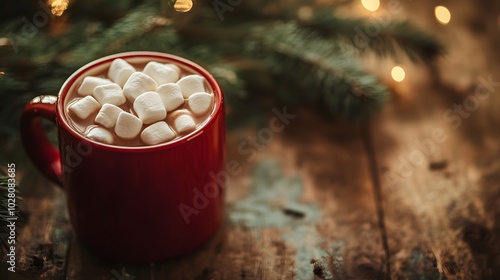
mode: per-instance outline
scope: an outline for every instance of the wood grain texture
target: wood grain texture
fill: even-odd
[[[55,186],[36,175],[29,179],[24,179],[30,175],[26,174],[19,177],[21,183],[19,187],[22,191],[23,197],[22,206],[27,215],[28,219],[23,227],[18,229],[18,234],[16,242],[16,251],[17,257],[15,273],[8,272],[2,262],[2,270],[0,273],[1,279],[65,279],[65,271],[67,263],[67,253],[72,235],[71,229],[66,211],[66,205],[63,192]]]
[[[373,129],[377,135],[374,139],[377,155],[380,162],[384,195],[385,221],[387,228],[393,270],[392,279],[498,279],[499,250],[497,245],[498,235],[498,209],[494,209],[500,197],[500,190],[495,180],[499,175],[499,147],[500,135],[497,128],[500,122],[492,113],[492,109],[499,104],[493,94],[473,106],[466,96],[457,96],[448,88],[436,86],[433,90],[427,88],[407,101],[403,98],[396,101],[375,120]],[[456,113],[452,111],[456,104],[463,104],[463,111]],[[406,102],[410,102],[413,109],[409,111],[405,110]]]

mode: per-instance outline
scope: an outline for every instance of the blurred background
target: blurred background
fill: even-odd
[[[474,88],[479,74],[490,71],[496,64],[489,56],[498,48],[498,4],[493,1],[484,1],[457,3],[451,1],[425,2],[364,0],[298,1],[291,0],[275,1],[193,1],[153,0],[145,1],[125,0],[113,1],[41,0],[12,2],[1,11],[0,39],[1,141],[2,152],[1,161],[22,155],[9,155],[18,151],[18,126],[20,110],[27,101],[40,94],[57,94],[59,87],[71,73],[86,63],[103,56],[123,51],[140,50],[152,50],[176,54],[197,62],[213,73],[222,85],[228,101],[229,126],[255,119],[277,101],[290,106],[301,105],[312,106],[327,117],[342,118],[359,121],[378,110],[393,98],[412,98],[409,92],[413,84],[439,83],[463,95]]]
[[[446,1],[425,2],[364,0],[298,1],[291,0],[275,1],[193,1],[153,0],[145,1],[125,0],[113,1],[41,0],[12,2],[1,11],[0,39],[0,107],[1,161],[22,155],[9,155],[18,151],[18,125],[20,110],[27,101],[40,94],[57,94],[59,87],[71,73],[86,63],[103,56],[121,51],[150,50],[173,53],[195,61],[207,68],[220,80],[228,101],[229,125],[255,118],[269,110],[261,108],[280,102],[293,106],[298,104],[312,106],[326,116],[360,120],[378,110],[393,98],[411,98],[409,91],[413,84],[439,83],[463,95],[474,88],[479,73],[491,71],[496,65],[490,55],[498,48],[498,4],[493,1],[460,2]]]

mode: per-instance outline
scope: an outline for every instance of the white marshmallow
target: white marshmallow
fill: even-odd
[[[101,107],[101,105],[91,96],[86,96],[69,106],[68,110],[79,118],[81,119],[85,119]]]
[[[125,84],[123,88],[123,93],[126,98],[132,103],[137,97],[143,93],[150,91],[155,91],[158,86],[156,82],[152,78],[145,74],[141,72],[134,72],[130,77]]]
[[[163,104],[161,97],[156,92],[150,91],[142,94],[136,98],[133,104],[134,111],[141,120],[146,124],[151,124],[166,118],[167,113]]]
[[[168,141],[174,138],[175,134],[165,121],[160,121],[149,126],[143,130],[141,134],[141,138],[143,142],[149,145],[153,145]]]
[[[136,137],[141,131],[143,123],[140,119],[133,115],[129,113],[125,112],[121,112],[118,117],[115,127],[115,132],[117,136],[123,139],[132,139]]]
[[[115,126],[117,120],[119,115],[119,114],[124,111],[120,108],[112,104],[104,104],[94,120],[97,124],[101,125],[107,128],[111,128]]]
[[[184,98],[187,98],[193,94],[199,92],[205,92],[205,88],[204,83],[205,79],[202,76],[198,75],[189,75],[180,79],[177,83],[180,86],[182,94],[183,94]]]
[[[143,70],[143,74],[144,73],[149,76],[153,79],[160,85],[168,83],[175,83],[179,78],[179,72],[174,69],[175,68],[156,62],[152,61],[147,64]]]
[[[180,108],[169,113],[168,114],[166,121],[171,125],[172,125],[174,121],[177,117],[181,115],[186,114],[194,118],[194,116],[189,110]]]
[[[101,104],[103,105],[107,103],[119,106],[124,104],[126,102],[126,98],[124,97],[123,92],[121,88],[118,84],[113,83],[111,84],[110,84],[98,86],[94,89],[93,95],[96,100]]]
[[[92,95],[95,88],[98,86],[109,84],[112,84],[112,81],[102,78],[90,76],[88,76],[83,79],[82,83],[78,89],[77,92],[78,94],[83,96]]]
[[[107,144],[113,144],[114,140],[114,136],[109,131],[104,128],[98,127],[91,129],[87,135],[87,137],[96,141],[101,142]]]
[[[195,129],[196,125],[194,119],[188,114],[181,114],[175,118],[174,123],[174,127],[177,132],[177,133],[182,134],[189,132]]]
[[[164,65],[173,69],[178,73],[179,76],[181,71],[181,70],[179,66],[175,64],[173,64],[169,63],[171,64],[164,64]]]
[[[167,111],[168,112],[172,111],[177,108],[183,104],[184,104],[184,99],[180,88],[177,84],[173,83],[167,83],[169,84],[164,84],[158,87],[157,92],[160,96]]]
[[[114,60],[113,61],[110,66],[108,72],[108,77],[113,81],[122,87],[123,87],[129,78],[136,70],[134,67],[124,60],[120,58]]]
[[[197,116],[201,116],[207,113],[212,106],[213,100],[213,95],[208,93],[203,92],[199,92],[192,95],[188,98],[188,101],[189,107],[192,113]]]

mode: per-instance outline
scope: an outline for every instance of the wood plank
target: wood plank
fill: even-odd
[[[437,85],[433,87],[413,85],[414,89],[408,97],[402,97],[386,109],[383,114],[373,121],[372,135],[379,164],[384,198],[385,220],[391,254],[392,279],[500,279],[499,264],[500,249],[498,245],[500,212],[497,206],[500,196],[498,181],[500,174],[500,135],[498,131],[500,120],[494,108],[500,104],[494,92],[475,106],[466,99],[467,95],[459,94],[448,88]],[[454,104],[464,104],[463,114],[446,111],[454,109]]]
[[[448,50],[446,55],[429,68],[398,61],[408,71],[404,83],[394,85],[394,99],[381,115],[372,120],[371,137],[376,150],[369,155],[375,158],[379,170],[389,247],[391,254],[392,279],[500,279],[498,270],[500,249],[498,245],[500,211],[496,208],[500,191],[497,184],[500,172],[496,165],[499,158],[498,147],[500,136],[497,132],[500,119],[497,108],[500,103],[497,89],[476,108],[457,118],[457,113],[447,113],[447,110],[457,110],[455,104],[464,106],[467,96],[474,95],[481,75],[485,79],[492,74],[494,82],[499,80],[498,33],[498,3],[484,1],[476,2],[450,2],[445,4],[452,12],[452,22],[445,26],[438,25],[431,12],[436,4],[429,1],[407,1],[402,3],[409,19],[417,25],[432,32],[445,43]],[[441,129],[446,139],[441,143],[434,142],[432,149],[424,146],[433,136],[435,129]],[[394,62],[389,61],[384,72],[388,73]],[[379,73],[380,62],[373,70]]]

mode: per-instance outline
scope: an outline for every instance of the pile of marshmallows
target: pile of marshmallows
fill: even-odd
[[[124,140],[136,139],[139,134],[142,141],[148,145],[153,145],[171,140],[176,137],[176,133],[180,135],[193,131],[197,126],[193,116],[199,117],[207,114],[212,107],[213,99],[213,94],[205,92],[205,79],[199,75],[188,75],[180,78],[180,70],[178,66],[173,64],[163,64],[153,61],[148,63],[142,72],[137,72],[134,67],[122,59],[116,59],[111,63],[108,73],[109,80],[104,78],[89,76],[85,77],[77,92],[81,96],[86,96],[69,106],[68,110],[80,119],[86,119],[99,110],[93,122],[98,125],[87,133],[87,137],[100,142],[111,144],[115,142],[114,135],[109,131],[114,129],[114,134]],[[188,110],[182,109],[176,111],[172,124],[175,133],[165,121],[167,114],[180,107],[185,103],[187,98]],[[126,112],[119,107],[128,102],[135,113]]]

